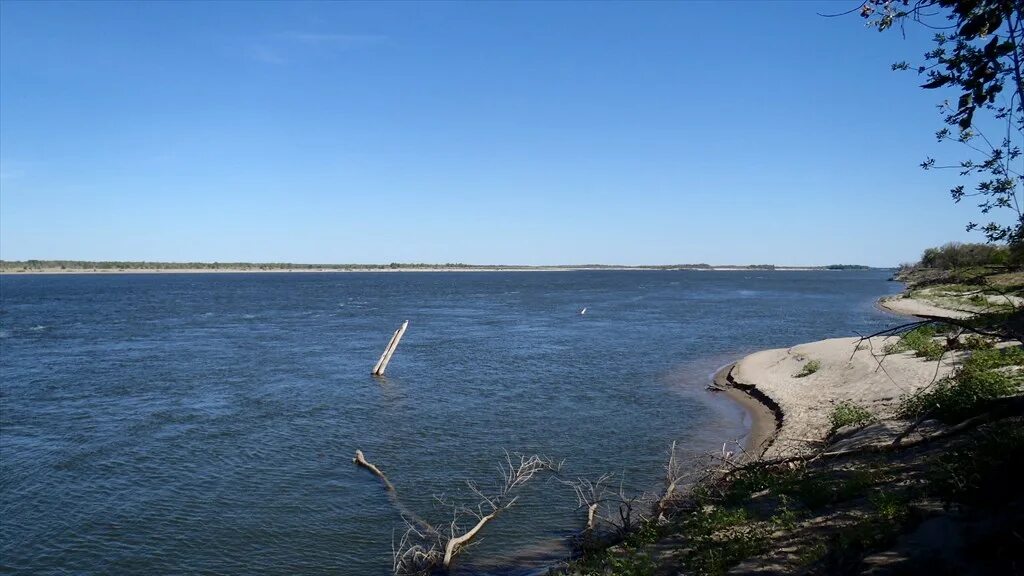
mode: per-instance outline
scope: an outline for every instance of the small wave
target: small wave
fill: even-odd
[[[41,325],[37,325],[29,328],[30,331],[36,332],[45,330],[48,326]]]
[[[242,317],[242,318],[247,319],[254,319],[256,316],[253,314],[244,314]]]

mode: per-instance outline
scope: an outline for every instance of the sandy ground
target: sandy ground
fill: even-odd
[[[938,363],[915,357],[912,352],[885,355],[882,350],[886,343],[896,342],[896,338],[875,338],[865,341],[852,337],[825,340],[786,348],[767,350],[747,356],[735,364],[725,377],[736,393],[742,392],[751,400],[758,400],[762,405],[760,412],[752,412],[752,418],[762,420],[750,436],[750,449],[768,458],[791,456],[810,452],[821,445],[831,432],[830,417],[836,405],[845,401],[861,406],[880,418],[893,417],[901,397],[919,390],[951,372],[958,357],[951,356]],[[802,377],[795,376],[811,359],[820,362],[821,368],[815,373]]]
[[[975,313],[965,310],[953,310],[939,307],[924,301],[912,298],[908,298],[903,295],[897,295],[880,299],[878,303],[881,308],[894,313],[907,316],[928,316],[949,318],[956,319],[963,319],[971,316]]]

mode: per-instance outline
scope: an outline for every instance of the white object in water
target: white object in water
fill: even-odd
[[[587,309],[585,306],[580,312],[581,315],[585,314]]]

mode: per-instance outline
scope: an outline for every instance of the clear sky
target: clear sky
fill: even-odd
[[[962,230],[978,209],[951,203],[947,191],[957,176],[918,168],[925,155],[959,159],[956,146],[935,144],[938,93],[921,90],[916,75],[889,71],[892,61],[919,59],[932,33],[910,27],[907,37],[868,30],[857,15],[828,19],[815,14],[853,8],[858,2],[586,3],[241,3],[26,3],[0,1],[0,259],[283,261],[318,263],[457,262],[484,264],[657,263],[895,264],[917,258],[923,248],[952,240],[982,240]]]

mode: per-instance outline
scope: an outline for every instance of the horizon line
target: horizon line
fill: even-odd
[[[678,263],[648,264],[616,264],[594,263],[558,264],[473,264],[461,262],[399,262],[377,263],[310,263],[279,261],[217,261],[127,260],[96,260],[40,259],[10,260],[0,259],[0,267],[31,267],[120,268],[185,268],[197,266],[208,267],[220,267],[335,268],[393,269],[398,268],[502,268],[506,269],[583,268],[603,268],[634,269],[657,268],[664,269],[681,268],[685,269],[732,268],[759,269],[783,268],[822,269],[888,269],[894,266],[874,266],[859,264],[836,263],[817,265],[804,265],[761,263],[739,264]]]

